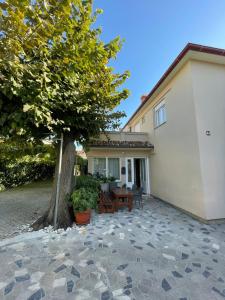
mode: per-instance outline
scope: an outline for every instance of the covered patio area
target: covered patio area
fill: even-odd
[[[225,299],[225,224],[204,225],[178,210],[156,199],[147,199],[145,203],[144,209],[133,209],[131,213],[124,210],[114,214],[95,215],[88,227],[75,227],[67,231],[26,233],[15,238],[0,242],[0,257],[1,261],[0,284],[0,299],[85,299],[98,300],[117,299],[124,300],[135,299],[139,300],[146,299],[181,299]]]
[[[150,184],[150,156],[154,151],[154,146],[149,141],[148,133],[142,132],[120,132],[115,131],[111,132],[102,133],[99,138],[91,141],[89,145],[89,149],[87,153],[88,163],[88,172],[93,175],[98,175],[109,178],[113,177],[116,179],[118,186],[126,185],[127,188],[132,188],[133,184],[138,188],[143,188],[144,193],[150,195],[151,191]]]

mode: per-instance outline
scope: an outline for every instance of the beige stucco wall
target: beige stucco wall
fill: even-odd
[[[198,138],[196,126],[195,109],[193,94],[191,72],[191,64],[189,61],[177,74],[159,95],[140,112],[132,121],[130,125],[134,128],[136,122],[140,122],[144,114],[145,116],[145,122],[141,126],[141,131],[149,132],[150,142],[155,146],[155,153],[151,155],[150,159],[151,179],[151,193],[156,196],[198,216],[202,218],[206,218],[206,213],[204,205],[199,153]],[[154,130],[153,113],[153,107],[163,98],[165,98],[167,122]]]
[[[225,140],[224,136],[225,126],[225,65],[205,62],[190,59],[180,70],[158,95],[152,97],[132,119],[123,131],[129,131],[130,126],[134,131],[138,124],[139,131],[148,133],[149,141],[155,146],[153,154],[148,153],[150,161],[150,167],[151,193],[160,198],[195,215],[207,220],[225,218]],[[121,166],[125,166],[125,157],[132,156],[146,156],[146,152],[131,151],[129,154],[125,151],[109,149],[101,150],[92,150],[88,155],[90,173],[92,169],[91,157],[121,157]],[[158,128],[154,129],[154,107],[164,98],[166,107],[167,122]],[[205,131],[210,131],[211,135],[207,136]],[[125,182],[125,177],[121,177],[122,181]]]
[[[93,158],[97,157],[102,158],[109,157],[120,158],[120,169],[126,166],[126,157],[147,158],[149,158],[152,150],[146,149],[147,150],[138,149],[134,150],[130,149],[114,149],[110,148],[106,149],[96,149],[92,148],[87,152],[88,164],[88,172],[92,174],[93,174]],[[120,180],[121,184],[125,184],[126,182],[126,175],[119,175],[121,176]],[[148,176],[150,176],[150,170],[148,170],[149,172]]]
[[[225,66],[223,65],[206,63],[195,61],[191,63],[192,72],[193,90],[194,94],[197,126],[200,153],[201,171],[203,185],[206,214],[206,218],[209,219],[225,218]],[[210,136],[205,135],[207,130],[211,132]]]

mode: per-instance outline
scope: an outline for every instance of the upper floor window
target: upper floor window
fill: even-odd
[[[161,125],[166,122],[166,113],[165,102],[164,100],[160,102],[154,109],[154,122],[155,128]]]

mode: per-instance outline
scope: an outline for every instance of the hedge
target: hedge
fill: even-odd
[[[5,190],[3,189],[14,187],[38,180],[44,180],[50,178],[52,178],[54,173],[54,164],[50,163],[30,162],[21,162],[17,163],[15,162],[8,165],[7,166],[1,165],[0,168],[0,190]]]

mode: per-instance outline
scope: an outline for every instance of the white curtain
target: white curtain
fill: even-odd
[[[106,158],[94,158],[94,162],[93,160],[94,164],[93,167],[94,173],[95,175],[99,175],[106,176]]]
[[[120,179],[120,173],[119,158],[108,158],[108,177],[113,177],[117,179]]]

